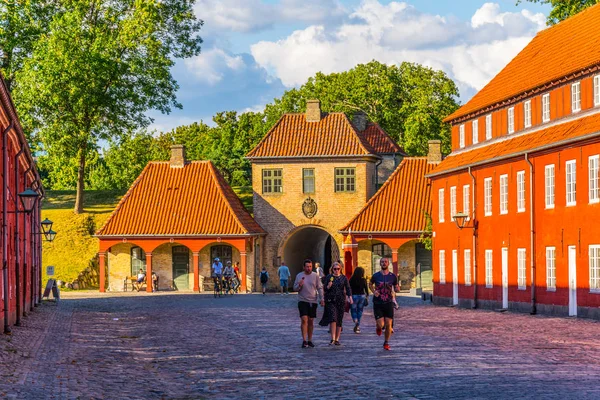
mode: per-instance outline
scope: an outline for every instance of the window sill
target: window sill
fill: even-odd
[[[589,199],[589,204],[596,204],[600,203],[600,199],[591,199],[590,201]]]
[[[508,211],[504,212],[501,212],[498,214],[503,215],[507,215],[508,213]]]
[[[552,210],[556,207],[554,205],[548,206],[550,205],[546,205],[545,208],[547,210]]]
[[[439,284],[444,285],[447,283],[445,282],[446,281],[442,282],[440,280]]]
[[[519,291],[523,291],[527,290],[526,287],[520,286],[518,288]]]
[[[464,285],[465,287],[469,287],[472,285],[469,283],[465,283]]]
[[[486,283],[485,288],[490,289],[494,288],[493,287],[493,285],[487,285]]]
[[[556,288],[546,288],[546,291],[549,292],[556,292]]]
[[[517,213],[522,213],[526,212],[526,209],[519,209],[518,208]]]
[[[567,202],[566,207],[571,207],[576,206],[576,202],[574,203],[568,203]]]
[[[592,294],[600,294],[600,289],[590,289],[589,293]]]
[[[487,216],[492,216],[492,213],[485,213],[484,216],[489,217]]]

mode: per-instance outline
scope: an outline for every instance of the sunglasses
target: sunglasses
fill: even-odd
[[[333,268],[333,270],[341,270],[341,268]]]

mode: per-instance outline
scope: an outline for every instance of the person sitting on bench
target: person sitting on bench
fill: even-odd
[[[139,272],[137,275],[137,282],[136,280],[137,286],[137,291],[139,292],[142,286],[142,284],[145,280],[146,276],[145,272],[140,268]]]
[[[152,284],[153,292],[156,291],[158,291],[158,287],[159,279],[158,275],[154,272],[153,271],[151,276],[152,280]]]

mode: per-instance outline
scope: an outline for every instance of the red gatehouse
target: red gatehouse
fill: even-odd
[[[430,173],[433,204],[433,235],[434,299],[437,304],[443,304],[600,318],[600,230],[594,222],[600,214],[600,50],[596,44],[600,38],[600,6],[597,5],[539,33],[509,64],[466,104],[446,119],[452,126],[452,153]]]
[[[2,140],[1,166],[2,174],[2,249],[2,272],[0,276],[0,318],[2,319],[5,333],[11,333],[11,325],[20,325],[22,317],[34,309],[41,299],[41,251],[40,218],[41,197],[44,193],[32,154],[29,148],[11,98],[3,79],[0,77],[0,121]],[[31,196],[27,202],[22,195],[28,189]]]
[[[250,216],[235,193],[210,161],[186,161],[184,146],[172,146],[171,162],[150,162],[125,195],[105,224],[96,234],[99,239],[100,292],[128,290],[127,277],[136,275],[139,269],[143,270],[148,278],[154,272],[159,276],[159,289],[202,291],[204,279],[210,282],[212,260],[218,256],[225,265],[228,260],[234,265],[239,262],[242,290],[250,289],[259,272],[258,263],[264,231]],[[153,285],[146,285],[146,290],[151,293]]]

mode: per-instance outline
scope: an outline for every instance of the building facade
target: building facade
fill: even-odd
[[[212,259],[219,257],[225,266],[228,260],[234,265],[239,262],[242,292],[252,288],[256,285],[253,277],[259,273],[255,270],[264,232],[248,213],[235,193],[210,161],[186,161],[184,146],[172,146],[171,160],[167,162],[150,162],[134,183],[105,224],[96,234],[99,240],[100,290],[121,291],[128,289],[125,283],[128,277],[136,275],[141,268],[148,278],[154,271],[159,279],[159,289],[203,291],[204,283],[210,284]],[[146,291],[151,292],[153,287],[146,284]]]
[[[262,261],[272,276],[276,276],[277,267],[285,262],[294,276],[302,270],[302,262],[306,257],[321,263],[326,271],[333,261],[341,258],[344,236],[339,230],[356,214],[375,193],[379,184],[386,180],[398,164],[404,152],[378,125],[368,122],[364,114],[359,114],[351,121],[342,113],[322,113],[319,100],[307,101],[307,110],[305,114],[285,114],[247,156],[252,163],[253,207],[255,221],[267,231],[264,244]]]
[[[0,318],[4,322],[4,333],[10,333],[12,325],[20,325],[22,317],[31,311],[42,299],[40,214],[41,197],[44,193],[34,160],[26,140],[8,90],[3,79],[0,78],[0,122],[2,138],[1,168],[2,174],[2,246],[0,250],[2,255],[2,272],[0,276]],[[30,213],[25,212],[19,200],[18,194],[30,188],[40,195]]]
[[[599,168],[600,142],[600,58],[594,45],[600,34],[589,27],[600,23],[600,7],[594,6],[579,14],[541,32],[489,83],[466,104],[446,119],[452,126],[452,153],[430,174],[433,204],[433,234],[434,297],[435,303],[600,318],[600,231],[592,221],[600,214]]]

